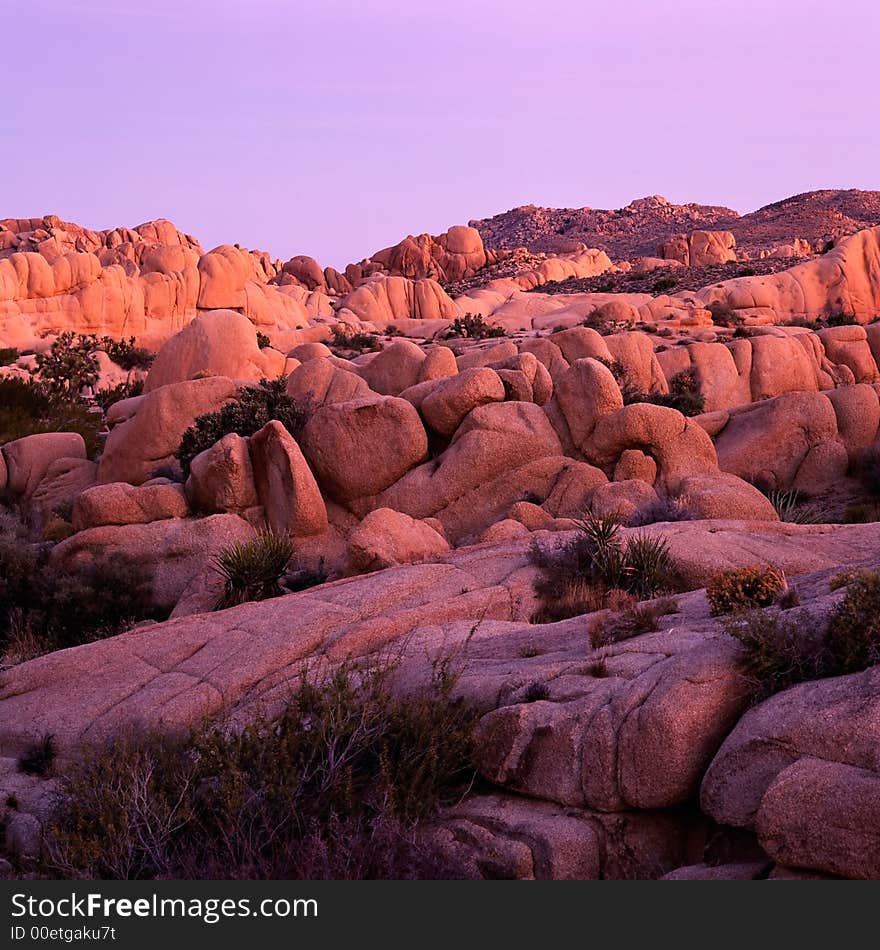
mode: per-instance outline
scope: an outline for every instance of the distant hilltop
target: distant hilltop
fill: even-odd
[[[488,218],[470,221],[470,225],[478,230],[487,246],[497,248],[525,247],[531,252],[564,253],[579,243],[605,251],[613,260],[655,255],[658,245],[673,234],[701,229],[732,231],[740,249],[753,254],[800,238],[815,246],[880,223],[880,192],[851,189],[813,191],[789,197],[742,216],[728,207],[693,204],[676,205],[657,195],[635,200],[622,209],[608,210],[586,208],[546,208],[533,205],[522,206]]]

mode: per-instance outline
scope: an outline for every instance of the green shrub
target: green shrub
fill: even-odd
[[[247,541],[238,542],[221,550],[214,560],[214,566],[224,579],[224,592],[215,609],[224,609],[249,601],[259,601],[282,595],[286,592],[279,583],[294,553],[293,543],[288,535],[265,531]]]
[[[605,608],[614,592],[624,592],[645,600],[675,587],[675,567],[664,538],[637,533],[625,541],[620,540],[620,522],[615,516],[600,516],[589,511],[579,525],[579,534],[558,548],[545,551],[533,544],[530,557],[532,562],[541,569],[535,584],[535,591],[541,605],[531,620],[536,623],[552,622]]]
[[[723,302],[718,301],[714,301],[707,306],[712,315],[712,320],[714,325],[727,328],[734,328],[743,326],[745,319],[733,309]]]
[[[381,345],[377,334],[357,331],[348,331],[342,324],[337,324],[331,330],[333,337],[330,346],[346,351],[373,352],[381,350]]]
[[[103,425],[101,414],[89,411],[88,406],[68,394],[47,392],[42,386],[30,380],[11,377],[0,379],[0,444],[29,435],[48,432],[77,432],[83,437],[89,457],[94,457],[100,445],[99,434]]]
[[[270,338],[265,334],[257,330],[256,336],[258,347],[261,349],[271,348],[272,344]]]
[[[194,423],[183,435],[180,446],[175,454],[181,465],[185,476],[189,476],[190,466],[193,458],[213,445],[227,434],[236,433],[241,436],[251,436],[273,419],[279,421],[294,437],[298,437],[307,419],[307,411],[296,404],[286,391],[286,378],[282,377],[272,380],[261,380],[258,385],[245,387],[239,391],[237,399],[224,405],[220,410],[199,416]]]
[[[802,618],[792,621],[766,611],[751,612],[728,623],[727,631],[741,642],[744,648],[743,668],[751,682],[754,699],[760,700],[802,681],[857,673],[880,663],[880,574],[861,569],[850,572],[844,598],[832,612],[825,630],[816,632],[820,622]]]
[[[48,353],[37,354],[35,376],[43,388],[50,394],[57,396],[78,397],[83,388],[95,386],[98,376],[98,363],[95,353],[99,345],[96,336],[82,336],[66,331],[54,340]]]
[[[749,684],[753,702],[758,702],[777,692],[803,681],[824,676],[825,659],[822,648],[804,629],[803,620],[796,621],[782,617],[775,613],[760,610],[738,615],[726,623],[725,630],[742,644],[743,650],[740,666]]]
[[[473,314],[469,312],[460,318],[455,318],[450,326],[443,335],[445,339],[450,339],[455,337],[473,339],[499,338],[507,335],[503,327],[486,324],[481,314]]]
[[[683,370],[671,379],[669,386],[671,390],[667,393],[646,393],[635,384],[619,361],[600,360],[610,369],[620,387],[624,404],[649,403],[675,409],[686,416],[700,415],[704,410],[705,402],[696,373],[691,370]]]
[[[53,735],[47,734],[40,739],[30,744],[18,760],[18,770],[25,774],[44,777],[48,775],[57,754],[56,742]]]
[[[95,401],[101,408],[104,413],[114,404],[125,399],[132,398],[143,394],[144,390],[144,380],[136,380],[131,382],[123,382],[118,384],[114,387],[108,389],[98,390],[95,394]]]
[[[652,602],[640,603],[632,601],[606,616],[595,618],[591,624],[589,634],[591,646],[595,649],[658,630],[660,617],[678,612],[678,606],[674,599],[662,598]]]
[[[859,324],[854,314],[843,312],[837,312],[827,316],[824,320],[825,325],[829,327],[851,326]]]
[[[676,287],[678,281],[675,277],[669,276],[664,276],[655,281],[652,287],[652,293],[659,294],[669,291]]]
[[[96,348],[104,351],[112,361],[122,368],[129,371],[136,369],[148,369],[156,356],[145,348],[136,346],[135,336],[131,336],[128,340],[117,341],[108,336],[103,336],[97,342]]]
[[[854,577],[847,586],[844,600],[833,610],[827,630],[826,642],[830,658],[829,663],[831,671],[828,675],[841,675],[862,670],[880,663],[880,575],[875,572],[862,572]]]
[[[44,547],[27,545],[21,539],[1,538],[0,543],[0,652],[5,652],[13,638],[33,641],[41,645],[41,652],[70,647],[120,633],[138,621],[149,618],[160,619],[162,615],[151,606],[148,577],[134,560],[116,555],[66,570],[58,570],[49,565]]]
[[[19,351],[14,348],[0,348],[0,366],[7,366],[16,362],[20,355]]]
[[[772,604],[780,594],[786,590],[787,585],[784,573],[772,567],[755,567],[738,568],[720,573],[713,578],[706,589],[712,616],[766,607]]]
[[[476,777],[471,761],[474,712],[451,696],[455,681],[446,664],[437,664],[430,685],[415,695],[401,698],[390,691],[393,668],[360,673],[346,665],[319,684],[302,680],[280,718],[234,729],[208,724],[185,738],[150,736],[123,739],[66,767],[63,780],[64,802],[48,838],[49,870],[65,878],[302,879],[457,877],[461,872],[442,863],[419,835],[420,823],[434,816],[439,806],[459,800]]]

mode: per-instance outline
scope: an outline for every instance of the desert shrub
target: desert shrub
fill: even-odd
[[[56,757],[57,751],[54,735],[48,734],[30,744],[18,759],[18,768],[20,772],[30,775],[41,776],[47,776]]]
[[[714,301],[708,305],[707,309],[711,312],[713,323],[717,326],[729,328],[741,327],[745,321],[743,317],[727,305],[719,301]]]
[[[260,331],[256,331],[256,338],[258,346],[261,349],[271,348],[272,344],[270,338],[265,334]]]
[[[880,573],[859,569],[851,572],[846,584],[846,595],[832,612],[824,632],[817,633],[815,626],[801,616],[797,621],[787,620],[774,613],[758,610],[728,622],[727,631],[741,642],[744,648],[743,668],[751,682],[755,700],[759,700],[802,681],[856,673],[880,663]]]
[[[750,266],[746,266],[739,269],[736,275],[738,277],[748,277],[755,276],[756,272],[755,268]]]
[[[663,616],[678,612],[678,605],[673,598],[662,598],[651,602],[643,603],[631,602],[618,611],[603,617],[598,617],[593,620],[589,632],[590,643],[594,649],[660,629],[658,620]]]
[[[343,350],[365,352],[378,351],[382,348],[377,334],[357,331],[348,331],[342,324],[337,324],[332,329],[333,340],[330,345]]]
[[[767,496],[780,518],[784,522],[800,524],[815,524],[824,523],[825,519],[822,511],[816,506],[808,503],[802,493],[794,489],[786,491],[769,491]]]
[[[852,466],[853,473],[861,482],[866,492],[873,498],[880,498],[880,443],[875,443],[862,451]]]
[[[880,662],[880,574],[865,571],[855,576],[847,586],[845,598],[832,612],[826,635],[826,641],[829,657],[830,675],[841,675],[862,670]]]
[[[7,366],[16,362],[20,355],[19,351],[15,348],[0,348],[0,366]]]
[[[832,592],[843,588],[860,579],[870,579],[877,573],[869,569],[861,567],[844,569],[829,580],[829,588]]]
[[[644,599],[671,589],[675,586],[675,567],[665,539],[639,532],[625,541],[620,538],[620,522],[615,516],[600,516],[589,511],[579,525],[579,531],[573,538],[557,548],[545,550],[534,544],[529,558],[541,570],[534,587],[541,606],[531,620],[537,623],[552,622],[605,608],[614,592],[622,592]]]
[[[858,325],[858,322],[854,314],[843,312],[835,312],[824,318],[824,324],[829,327],[849,326]]]
[[[652,293],[660,294],[673,289],[677,285],[678,281],[675,277],[669,276],[664,276],[655,281],[652,286]]]
[[[321,556],[315,568],[307,568],[299,567],[286,574],[283,585],[287,591],[296,592],[311,588],[326,583],[329,576],[325,567],[325,558]]]
[[[111,388],[96,391],[95,396],[95,400],[104,413],[114,404],[125,399],[132,398],[143,394],[144,390],[144,383],[142,379],[128,382],[122,382]]]
[[[58,517],[54,517],[49,520],[43,529],[43,540],[52,543],[57,543],[73,535],[75,530],[69,520]]]
[[[611,370],[620,388],[624,404],[649,403],[675,409],[686,416],[698,415],[704,411],[705,402],[696,373],[691,370],[683,370],[670,380],[668,393],[646,393],[635,384],[619,361],[600,360]]]
[[[754,566],[738,568],[720,573],[713,578],[706,589],[712,616],[766,607],[772,604],[787,587],[784,573],[774,568]]]
[[[10,377],[0,379],[0,444],[29,435],[48,432],[77,432],[83,437],[89,457],[94,457],[100,445],[99,433],[103,424],[101,414],[90,410],[85,404],[69,394],[51,393],[33,381]]]
[[[472,314],[468,312],[463,317],[455,318],[450,326],[443,335],[446,339],[458,337],[472,339],[481,339],[503,337],[507,335],[503,327],[494,326],[486,324],[481,314]]]
[[[726,632],[737,639],[744,649],[740,665],[749,684],[752,700],[758,702],[797,683],[822,676],[825,663],[821,646],[811,637],[805,635],[802,622],[795,621],[770,612],[760,610],[739,615],[726,624]]]
[[[875,501],[873,502],[852,504],[847,507],[842,518],[843,523],[854,524],[860,524],[880,522],[880,502]]]
[[[630,329],[630,324],[626,321],[615,320],[609,319],[601,315],[598,309],[590,313],[582,320],[580,325],[594,330],[604,336],[615,334]]]
[[[674,566],[667,541],[662,537],[639,532],[629,538],[624,545],[624,581],[623,588],[641,598],[650,598],[663,591],[671,589],[674,584]]]
[[[66,330],[55,339],[47,353],[37,354],[34,374],[43,388],[51,394],[57,395],[78,396],[83,388],[94,386],[98,377],[98,363],[95,353],[99,345],[97,336],[82,336]]]
[[[235,730],[211,723],[184,737],[153,736],[131,737],[73,763],[63,778],[64,801],[47,839],[51,870],[63,877],[135,879],[154,878],[213,879],[410,878],[460,876],[456,869],[443,866],[418,833],[422,823],[435,815],[439,806],[459,799],[476,777],[471,761],[474,712],[451,694],[456,679],[443,664],[435,667],[430,684],[415,696],[399,697],[390,690],[393,667],[361,673],[346,665],[318,684],[302,679],[279,718]]]
[[[286,593],[279,583],[294,553],[294,544],[288,535],[265,531],[246,541],[236,543],[222,549],[214,559],[214,567],[224,579],[224,592],[215,609],[225,609],[245,602],[269,599]]]
[[[136,369],[149,369],[156,355],[145,348],[136,346],[136,337],[132,336],[127,340],[121,340],[117,341],[108,336],[103,336],[97,342],[97,348],[103,350],[113,362],[122,368],[129,371]]]
[[[120,633],[138,621],[149,618],[161,619],[151,604],[148,579],[139,564],[131,559],[116,555],[66,570],[55,569],[47,563],[47,552],[39,546],[28,545],[20,539],[2,538],[0,542],[0,652],[5,652],[12,642],[19,649],[22,640],[40,644],[43,652],[70,647]]]
[[[242,388],[238,393],[237,399],[226,404],[217,411],[198,416],[193,425],[184,432],[180,445],[175,454],[181,465],[184,475],[188,476],[193,458],[213,445],[227,434],[235,433],[241,436],[251,436],[271,420],[278,420],[294,437],[298,437],[307,419],[307,411],[298,405],[286,392],[286,379],[281,377],[273,380],[261,380],[259,384]]]

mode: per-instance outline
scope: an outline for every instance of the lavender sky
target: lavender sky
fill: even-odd
[[[619,207],[646,193],[749,210],[791,194],[822,187],[880,189],[880,123],[877,119],[877,51],[880,46],[880,6],[876,0],[650,0],[586,0],[410,2],[238,0],[40,0],[0,0],[4,92],[0,123],[0,216],[32,217],[52,212],[97,229],[166,216],[209,248],[227,241],[264,249],[283,258],[304,252],[338,267],[413,233],[438,231],[519,205]]]

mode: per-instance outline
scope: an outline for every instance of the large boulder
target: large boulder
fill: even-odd
[[[623,407],[623,400],[619,386],[608,367],[595,358],[576,359],[568,369],[557,376],[554,395],[547,413],[556,421],[564,442],[581,453],[592,435],[598,421],[605,416]],[[558,413],[553,412],[558,407]]]
[[[416,409],[406,400],[393,397],[374,397],[325,405],[313,414],[302,433],[301,447],[320,485],[341,505],[364,496],[377,494],[390,486],[426,457],[427,451],[427,436]]]
[[[55,516],[67,518],[72,505],[79,494],[95,484],[98,463],[83,458],[61,458],[50,463],[45,474],[31,496],[26,506],[29,520],[36,526],[43,527]]]
[[[327,359],[314,358],[304,362],[290,374],[287,384],[287,394],[303,407],[316,409],[322,406],[365,398],[371,395],[371,391],[365,380],[355,372],[344,369]]]
[[[194,511],[204,513],[243,512],[258,505],[258,501],[248,439],[230,432],[211,447],[195,457],[190,464],[190,475],[186,483],[186,494]]]
[[[709,436],[696,422],[673,409],[648,403],[635,403],[612,412],[599,419],[583,451],[587,461],[604,468],[613,467],[627,449],[637,448],[650,455],[657,464],[657,487],[671,493],[677,490],[682,480],[691,475],[718,473],[718,464],[715,449]]]
[[[494,402],[502,402],[505,398],[505,387],[497,372],[488,368],[470,368],[439,382],[421,402],[420,408],[425,421],[435,432],[448,437],[452,436],[466,415],[476,407]]]
[[[381,508],[370,512],[352,532],[348,541],[348,561],[350,568],[356,572],[365,572],[379,570],[399,564],[406,564],[435,559],[449,550],[449,545],[445,538],[424,521],[414,519],[405,514],[386,508]]]
[[[189,513],[182,486],[171,484],[162,484],[135,486],[122,482],[94,485],[79,494],[73,505],[72,522],[75,530],[79,532],[91,528],[110,525],[126,525],[143,524],[173,518],[183,518]]]
[[[296,441],[278,420],[272,420],[250,438],[250,444],[256,490],[268,524],[276,533],[288,533],[296,537],[308,536],[322,533],[328,525],[326,508],[315,478]]]
[[[689,476],[683,479],[679,485],[677,499],[680,507],[695,519],[733,519],[745,521],[779,521],[779,515],[770,500],[754,486],[733,475],[722,473]]]
[[[60,459],[86,459],[86,450],[83,437],[76,433],[53,432],[30,435],[7,443],[1,447],[6,469],[6,487],[8,491],[27,500],[41,482],[53,462]]]
[[[156,356],[146,380],[145,391],[149,392],[165,385],[191,379],[200,374],[225,377],[241,381],[255,381],[279,376],[284,370],[285,356],[272,348],[261,349],[257,343],[256,328],[245,315],[231,310],[214,310],[197,317],[163,345]]]
[[[183,434],[200,415],[215,411],[236,394],[238,387],[234,381],[225,377],[214,377],[169,384],[146,394],[137,406],[136,412],[110,432],[99,464],[98,481],[102,483],[125,481],[134,484],[140,484],[151,478],[156,470],[168,466],[179,467],[173,455],[180,445]]]
[[[165,519],[146,523],[95,527],[79,532],[54,547],[51,554],[51,563],[58,568],[69,568],[103,558],[126,557],[138,564],[149,578],[151,601],[157,609],[171,609],[198,573],[212,570],[211,561],[226,546],[249,539],[254,533],[253,528],[238,515],[226,514],[197,519]]]
[[[362,366],[361,374],[373,391],[383,395],[397,396],[404,390],[420,381],[422,365],[426,359],[424,351],[416,344],[408,340],[398,340],[378,353],[367,363]]]
[[[730,640],[683,635],[672,629],[650,634],[605,649],[605,673],[595,677],[588,662],[545,684],[544,698],[531,702],[529,696],[514,694],[507,704],[481,717],[477,733],[477,763],[483,775],[492,782],[532,796],[565,804],[616,812],[626,808],[668,808],[688,801],[697,791],[705,769],[747,703],[747,691],[737,663],[737,649]]]
[[[823,393],[791,392],[766,401],[752,404],[730,413],[729,420],[715,439],[719,465],[725,471],[767,488],[786,490],[793,486],[807,488],[798,474],[813,452],[828,444],[834,445],[843,459],[819,472],[821,485],[810,484],[810,488],[827,487],[844,474],[846,467],[846,451],[838,439],[836,415],[829,399]],[[829,459],[823,457],[826,466]]]
[[[565,462],[558,437],[541,409],[532,403],[504,402],[481,406],[469,413],[457,430],[450,446],[437,461],[429,462],[411,471],[378,497],[370,500],[370,507],[389,507],[417,518],[437,516],[447,530],[447,536],[454,539],[494,520],[525,492],[546,485],[548,493]]]
[[[757,830],[761,844],[779,863],[851,877],[868,878],[880,877],[880,771],[876,749],[880,747],[880,666],[858,674],[803,683],[774,696],[748,712],[734,728],[711,763],[701,786],[701,808],[720,823]]]

